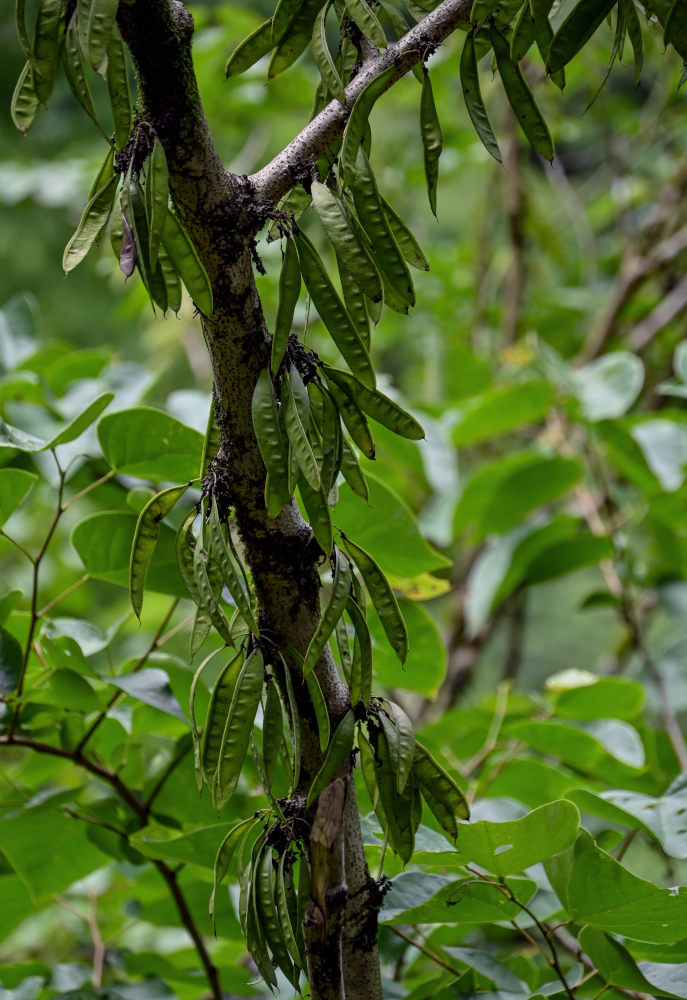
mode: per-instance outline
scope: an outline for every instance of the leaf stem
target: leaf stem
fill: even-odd
[[[19,542],[3,530],[0,530],[0,534],[9,542],[13,545],[33,564],[36,558]]]
[[[42,608],[38,613],[38,617],[41,618],[44,616],[63,600],[90,579],[89,574],[85,574],[74,582]]]
[[[64,489],[65,475],[54,450],[52,454],[57,467],[59,476],[57,502],[55,513],[51,521],[40,549],[33,559],[32,589],[29,626],[20,673],[15,693],[16,703],[8,734],[12,735],[16,727],[19,717],[22,694],[36,627],[40,614],[38,610],[38,596],[40,567],[59,522],[63,512],[62,503]]]
[[[547,960],[556,973],[564,989],[570,1000],[575,1000],[574,994],[568,983],[561,967],[558,952],[554,940],[554,936],[550,928],[546,927],[526,904],[519,900],[511,888],[505,883],[496,881],[473,867],[468,865],[466,869],[479,878],[493,885],[496,889],[513,902],[528,915],[542,935],[548,946],[551,954]],[[511,921],[521,933],[522,929],[515,922]],[[524,935],[531,941],[533,940],[530,935]]]
[[[464,971],[455,967],[421,943],[415,940],[397,927],[391,926],[392,932],[415,948],[440,967],[448,972],[457,976],[462,976]]]
[[[114,470],[110,469],[107,473],[91,483],[73,496],[62,505],[62,511],[65,511],[76,502],[84,497],[101,485],[113,478],[115,474]]]

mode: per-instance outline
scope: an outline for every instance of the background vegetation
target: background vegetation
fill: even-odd
[[[416,275],[418,305],[409,319],[386,311],[372,342],[382,387],[411,407],[428,431],[425,443],[400,442],[379,428],[377,461],[370,468],[371,510],[343,486],[335,520],[377,558],[398,589],[410,632],[411,653],[403,670],[376,634],[375,678],[414,719],[427,746],[448,761],[472,804],[472,820],[531,823],[516,836],[533,844],[532,853],[508,857],[509,840],[472,850],[473,878],[427,814],[406,872],[391,851],[384,853],[374,817],[365,826],[371,865],[395,880],[382,911],[381,947],[388,997],[488,993],[496,997],[637,992],[687,997],[687,893],[665,891],[686,879],[687,750],[679,728],[687,710],[687,524],[685,517],[687,354],[682,344],[687,303],[686,112],[680,60],[654,32],[637,86],[629,47],[599,95],[614,36],[605,24],[570,68],[563,96],[533,63],[530,76],[556,139],[557,158],[551,167],[528,150],[499,87],[482,84],[506,165],[493,163],[475,136],[458,94],[457,62],[463,35],[449,40],[429,62],[444,138],[437,222],[426,204],[418,123],[419,84],[409,75],[375,108],[373,161],[381,189],[418,236],[432,268]],[[259,775],[249,760],[238,791],[220,820],[194,784],[188,723],[190,606],[174,565],[172,533],[165,527],[139,626],[125,589],[135,515],[160,481],[180,479],[161,458],[137,475],[111,475],[93,428],[52,455],[3,448],[2,461],[25,475],[26,498],[16,511],[1,489],[3,579],[0,687],[10,696],[17,654],[35,624],[25,700],[32,737],[56,748],[73,746],[107,705],[111,709],[90,743],[103,767],[140,792],[138,811],[119,798],[110,781],[54,754],[5,750],[0,785],[0,997],[17,1000],[59,995],[194,998],[208,991],[190,929],[203,935],[226,992],[260,994],[237,920],[235,878],[216,895],[216,940],[207,914],[217,847],[228,825],[263,805]],[[160,408],[203,435],[207,420],[211,376],[199,326],[187,300],[177,319],[154,317],[140,282],[124,282],[106,248],[64,279],[59,263],[101,156],[94,131],[59,80],[50,108],[24,140],[6,114],[0,122],[0,303],[0,405],[5,421],[48,442],[98,394],[114,392],[108,414],[137,404]],[[280,149],[307,119],[317,73],[309,57],[268,85],[261,64],[237,80],[223,81],[223,64],[234,45],[271,12],[269,4],[195,4],[195,56],[201,91],[223,160],[236,172],[251,172]],[[576,805],[591,836],[576,843],[589,886],[571,901],[554,862],[536,863],[573,843],[578,814],[546,805],[561,798]],[[9,12],[0,23],[1,79],[6,107],[22,62]],[[276,310],[280,244],[260,242],[261,292],[269,316]],[[180,462],[196,476],[201,438],[189,434]],[[327,358],[332,347],[311,316],[307,342]],[[324,253],[326,244],[314,218],[302,224]],[[173,889],[184,894],[189,918],[181,927]]]

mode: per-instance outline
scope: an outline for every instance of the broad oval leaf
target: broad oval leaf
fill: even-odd
[[[36,474],[20,469],[4,467],[0,474],[0,526],[2,526],[19,506],[31,489],[38,478]]]
[[[71,537],[72,543],[90,576],[123,587],[129,588],[130,562],[132,543],[137,522],[136,515],[127,511],[102,511],[85,518],[76,525]],[[165,525],[161,525],[159,539],[148,568],[146,585],[149,590],[183,597],[187,597],[187,590],[177,568],[175,549],[175,533]]]
[[[107,682],[132,697],[163,712],[186,722],[186,718],[177,700],[172,691],[166,671],[159,667],[147,667],[135,673],[114,677],[104,677]]]
[[[574,804],[566,800],[560,800],[540,807],[517,820],[500,823],[484,821],[461,825],[458,834],[458,851],[473,862],[500,876],[521,872],[570,847],[575,841],[580,821],[579,812]]]
[[[97,428],[99,441],[106,459],[113,470],[117,472],[157,481],[166,480],[180,483],[192,480],[196,477],[203,448],[203,435],[160,410],[138,407],[108,415],[100,421]]]

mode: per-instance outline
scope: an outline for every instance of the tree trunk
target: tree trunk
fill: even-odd
[[[220,431],[220,447],[213,469],[235,514],[258,599],[260,631],[284,653],[289,645],[304,654],[320,620],[318,563],[323,556],[293,501],[273,520],[267,516],[264,499],[265,470],[252,426],[251,401],[259,372],[269,364],[269,336],[254,277],[254,237],[266,220],[265,205],[256,204],[249,181],[225,171],[212,141],[197,90],[191,57],[192,17],[181,3],[171,0],[122,0],[117,20],[131,54],[138,79],[143,119],[157,134],[167,155],[171,195],[177,212],[209,275],[214,297],[214,313],[201,319],[214,373],[214,408]],[[306,928],[312,1000],[382,1000],[377,943],[378,889],[367,871],[350,764],[334,785],[341,796],[338,827],[331,843],[323,833],[319,806],[315,817],[310,851],[314,885],[326,888],[310,901],[310,911],[323,919],[319,935]],[[301,792],[305,795],[322,759],[314,713],[305,686],[295,683],[302,726]],[[329,652],[315,669],[334,726],[350,707],[349,691],[341,682]],[[339,969],[331,959],[340,954]]]

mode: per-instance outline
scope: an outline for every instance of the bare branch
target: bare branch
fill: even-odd
[[[355,78],[345,89],[345,105],[334,99],[271,162],[249,178],[258,201],[275,203],[293,187],[302,171],[302,164],[319,156],[342,134],[354,103],[366,85],[384,71],[393,66],[395,71],[388,79],[387,90],[391,87],[416,64],[420,62],[461,25],[468,21],[473,0],[444,0],[437,8],[378,57],[367,62]]]
[[[687,279],[683,279],[663,298],[652,312],[637,324],[630,333],[628,338],[630,346],[636,353],[643,351],[660,332],[682,313],[687,306]]]

